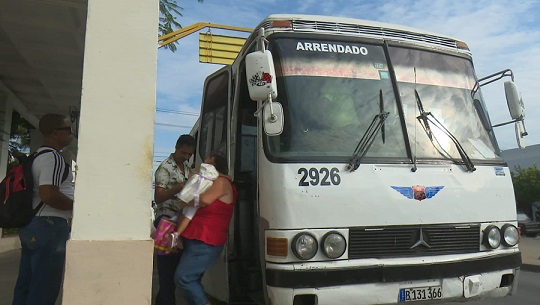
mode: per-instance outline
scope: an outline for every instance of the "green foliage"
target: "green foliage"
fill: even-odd
[[[535,163],[532,167],[526,168],[522,168],[519,166],[515,167],[515,172],[511,173],[517,205],[518,210],[523,211],[531,216],[532,211],[531,209],[532,203],[540,200],[540,171]]]
[[[184,9],[178,5],[176,0],[160,0],[159,7],[160,16],[159,19],[159,36],[163,36],[183,27],[176,20],[177,16],[182,16],[180,11]],[[164,48],[171,50],[172,52],[176,52],[178,41],[164,45]],[[198,0],[201,4],[204,0]]]
[[[18,164],[17,156],[23,155],[27,155],[29,151],[31,136],[30,132],[34,127],[27,121],[17,112],[13,112],[12,118],[10,140],[9,140],[8,163],[8,170],[14,166]]]
[[[18,229],[14,228],[9,228],[11,229],[2,229],[2,236],[4,237],[16,235],[18,234]]]

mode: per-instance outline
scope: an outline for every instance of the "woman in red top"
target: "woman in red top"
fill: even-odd
[[[227,233],[235,202],[237,198],[237,192],[229,177],[225,176],[228,172],[227,162],[221,153],[214,153],[204,161],[213,164],[220,174],[209,189],[199,196],[199,208],[191,221],[182,235],[184,251],[175,273],[175,282],[181,289],[189,305],[204,305],[209,304],[201,280],[204,273],[220,256],[227,238]]]

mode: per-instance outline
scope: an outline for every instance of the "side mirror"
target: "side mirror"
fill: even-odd
[[[515,123],[515,130],[517,143],[519,148],[523,149],[527,146],[526,145],[524,137],[525,136],[528,134],[525,128],[523,120]]]
[[[522,100],[521,95],[518,90],[517,87],[513,81],[506,81],[504,84],[505,91],[507,103],[512,120],[522,120],[525,116],[525,112],[524,105]]]
[[[276,136],[281,134],[283,130],[284,124],[283,108],[280,102],[270,102],[265,104],[263,110],[263,125],[265,133],[270,136]]]
[[[270,98],[275,99],[277,96],[277,87],[275,75],[275,70],[272,55],[268,49],[264,51],[256,51],[251,53],[246,56],[246,73],[250,98],[255,101],[265,101]]]

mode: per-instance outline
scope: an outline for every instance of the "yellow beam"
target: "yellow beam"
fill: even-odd
[[[212,28],[229,30],[252,33],[253,29],[240,27],[208,23],[197,23],[162,36],[158,37],[159,47],[166,45],[184,37],[207,27]]]

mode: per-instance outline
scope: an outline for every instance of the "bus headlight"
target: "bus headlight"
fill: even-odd
[[[505,246],[512,247],[516,245],[518,243],[519,239],[519,232],[517,228],[513,225],[511,224],[504,224],[501,230],[502,232],[502,242]]]
[[[292,242],[292,249],[294,254],[300,259],[304,260],[308,260],[314,257],[316,253],[318,248],[318,244],[316,238],[310,234],[306,233],[301,233],[296,235]]]
[[[501,240],[501,234],[499,228],[493,225],[489,225],[484,231],[483,238],[483,242],[486,247],[493,249],[495,249],[500,246]]]
[[[341,257],[345,251],[346,247],[346,242],[344,237],[340,234],[336,232],[328,232],[322,239],[322,251],[327,257],[331,259],[335,259]]]

